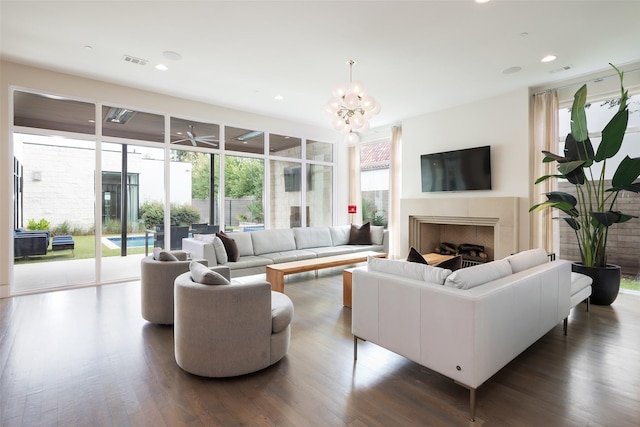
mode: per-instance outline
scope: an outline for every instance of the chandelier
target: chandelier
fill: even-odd
[[[330,98],[324,109],[327,114],[332,118],[332,124],[336,130],[341,131],[347,135],[346,140],[350,143],[358,142],[359,138],[353,131],[365,132],[370,128],[369,119],[370,117],[379,113],[381,108],[374,98],[366,93],[362,82],[352,80],[352,67],[356,62],[353,60],[349,60],[349,85],[339,84],[333,88],[333,97]]]

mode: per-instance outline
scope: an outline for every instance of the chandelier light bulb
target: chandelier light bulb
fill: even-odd
[[[347,92],[347,86],[344,84],[338,84],[333,88],[332,92],[334,97],[339,98],[340,98],[344,97]]]
[[[352,131],[358,129],[361,133],[370,129],[369,117],[379,113],[381,109],[380,104],[371,96],[366,93],[364,85],[361,81],[356,80],[352,81],[352,68],[355,63],[354,59],[348,62],[350,69],[349,85],[337,84],[332,90],[333,96],[324,107],[324,111],[332,117],[332,124],[336,130],[341,131],[347,134],[346,141],[358,142],[360,137]]]
[[[354,145],[358,143],[359,141],[359,136],[356,134],[352,132],[349,132],[345,138],[345,141],[347,145]]]

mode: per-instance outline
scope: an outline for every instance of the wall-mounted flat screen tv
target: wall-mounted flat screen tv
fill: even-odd
[[[473,148],[421,155],[421,168],[422,192],[458,191],[481,190],[491,190],[491,163],[490,146],[483,146]]]

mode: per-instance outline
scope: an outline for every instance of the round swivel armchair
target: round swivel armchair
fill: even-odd
[[[190,260],[187,260],[187,253],[183,251],[163,251],[156,247],[153,254],[141,259],[141,314],[144,319],[152,323],[169,325],[174,323],[174,281],[177,276],[189,270]],[[205,259],[197,261],[205,266],[209,263]]]
[[[284,357],[289,347],[294,304],[285,294],[271,291],[271,284],[263,280],[245,282],[229,281],[230,273],[228,267],[220,266],[204,269],[208,272],[215,271],[223,277],[214,284],[205,284],[194,273],[194,263],[190,271],[179,275],[175,280],[175,312],[174,335],[176,363],[183,369],[193,374],[206,377],[227,377],[241,375],[257,371],[272,365]],[[202,266],[196,268],[202,270]]]

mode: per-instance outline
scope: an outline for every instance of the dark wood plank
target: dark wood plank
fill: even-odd
[[[359,344],[359,359],[354,364],[350,328],[351,310],[342,306],[342,268],[322,270],[317,279],[312,272],[289,277],[286,291],[295,304],[291,350],[277,365],[256,373],[229,379],[208,379],[187,374],[176,365],[173,352],[173,328],[148,324],[140,317],[140,290],[138,282],[117,284],[0,299],[0,426],[54,425],[135,426],[231,426],[391,426],[548,425],[559,426],[637,426],[640,415],[640,297],[623,293],[611,307],[592,306],[590,313],[581,304],[573,310],[569,320],[569,335],[564,337],[561,323],[478,389],[476,424],[468,420],[468,392],[448,379],[402,357],[367,342]]]

